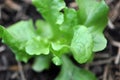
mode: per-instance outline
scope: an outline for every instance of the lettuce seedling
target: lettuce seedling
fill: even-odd
[[[108,7],[104,1],[105,0],[96,1],[98,0],[76,0],[79,9],[77,10],[76,10],[72,8],[68,8],[65,4],[64,0],[32,0],[33,5],[35,6],[39,13],[43,16],[44,20],[37,20],[35,23],[36,28],[35,29],[32,20],[25,21],[21,21],[15,24],[10,26],[7,28],[0,26],[0,38],[2,38],[2,42],[8,45],[12,50],[15,54],[17,60],[27,62],[30,58],[35,57],[35,62],[33,66],[33,69],[37,71],[41,71],[48,68],[48,66],[49,68],[51,57],[54,64],[58,65],[62,65],[62,67],[61,71],[59,75],[55,80],[96,80],[95,76],[91,73],[85,70],[80,69],[73,64],[65,55],[66,54],[72,54],[75,60],[79,63],[84,63],[88,62],[92,59],[94,54],[92,53],[103,50],[106,46],[107,42],[104,36],[103,32],[107,23],[108,19],[107,20],[108,11]]]

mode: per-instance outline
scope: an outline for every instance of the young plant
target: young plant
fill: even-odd
[[[99,51],[103,50],[106,46],[107,41],[106,40],[104,36],[103,31],[104,30],[108,20],[107,18],[108,12],[108,7],[105,3],[104,0],[96,1],[98,0],[76,0],[79,9],[77,10],[70,8],[66,7],[64,0],[32,0],[33,5],[35,6],[39,13],[43,16],[44,20],[37,20],[35,24],[36,28],[35,29],[32,20],[25,21],[21,21],[7,28],[0,26],[0,38],[2,38],[2,42],[8,45],[12,50],[15,54],[17,60],[27,62],[30,58],[35,57],[35,62],[33,65],[33,69],[37,71],[41,71],[48,68],[52,59],[53,63],[57,65],[62,65],[62,67],[61,71],[59,75],[55,80],[96,80],[95,76],[90,72],[83,69],[81,69],[77,67],[69,60],[68,56],[69,56],[73,55],[74,59],[79,63],[85,63],[91,61],[94,55],[93,53]]]

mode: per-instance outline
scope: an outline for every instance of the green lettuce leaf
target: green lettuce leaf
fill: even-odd
[[[51,39],[53,36],[53,32],[50,25],[46,22],[42,20],[38,20],[37,19],[36,24],[37,29],[36,30],[37,34],[44,38]]]
[[[51,45],[51,52],[52,52],[54,56],[52,60],[54,64],[59,65],[63,64],[62,63],[61,56],[64,54],[69,52],[70,51],[70,47],[67,45],[56,42],[52,42]]]
[[[55,80],[97,80],[95,76],[96,75],[92,75],[94,74],[86,70],[79,68],[72,63],[68,58],[64,56],[62,59],[63,59],[62,68],[59,74],[56,78]]]
[[[21,21],[15,24],[8,27],[7,30],[11,35],[19,41],[22,42],[24,42],[31,39],[31,38],[36,37],[36,33],[34,28],[32,20],[27,20],[29,21]]]
[[[79,8],[78,12],[78,16],[80,17],[78,17],[80,24],[85,24],[87,26],[94,26],[92,25],[96,26],[96,25],[100,27],[101,25],[101,27],[105,27],[106,26],[108,11],[108,7],[105,3],[104,0],[96,1],[98,0],[76,0],[77,3]],[[102,24],[97,24],[100,23]]]
[[[54,56],[52,60],[55,65],[57,65],[57,66],[62,64],[62,62],[61,57],[55,56]]]
[[[96,51],[94,52],[102,50],[105,48],[106,44],[107,43],[105,38],[103,34],[103,31],[107,23],[108,19],[107,20],[108,10],[108,6],[106,5],[104,0],[96,1],[98,0],[76,0],[77,3],[79,7],[78,14],[79,23],[88,27],[93,28],[91,29],[90,30],[93,35],[93,39],[95,44],[94,45],[93,51]]]
[[[32,0],[32,2],[35,6],[37,8],[38,12],[40,12],[45,19],[51,24],[53,25],[54,24],[58,23],[59,24],[60,22],[60,25],[63,21],[63,14],[60,12],[65,6],[64,0],[40,0],[42,1],[38,0]]]
[[[62,44],[56,42],[52,42],[51,45],[52,51],[55,55],[60,56],[65,53],[69,52],[69,46],[68,45]]]
[[[57,39],[59,38],[60,35],[61,37],[61,33],[59,29],[59,25],[63,23],[64,19],[64,16],[62,12],[60,11],[65,8],[65,5],[64,0],[40,0],[42,1],[38,0],[32,0],[33,5],[37,8],[38,12],[42,14],[43,17],[47,22],[48,23],[50,24],[52,29],[53,35],[54,37],[52,38]]]
[[[50,55],[44,56],[46,55],[41,55],[36,57],[35,58],[34,62],[32,66],[32,67],[34,71],[39,72],[43,71],[44,70],[49,68],[51,60],[50,61],[51,57]]]
[[[25,50],[25,48],[26,42],[34,37],[36,37],[35,29],[34,28],[31,20],[27,21],[21,21],[15,24],[10,26],[6,29],[0,26],[0,33],[2,30],[1,38],[2,36],[2,42],[8,45],[16,55],[16,59],[22,61],[27,62],[32,56],[27,54]]]
[[[95,52],[103,50],[106,46],[107,45],[107,41],[103,33],[103,32],[95,30],[96,31],[92,31],[95,29],[91,30],[90,31],[90,27],[89,30],[93,36],[94,46],[93,51]]]
[[[78,24],[77,21],[77,11],[75,9],[69,8],[65,8],[64,11],[64,21],[60,27],[61,32],[62,31],[65,32],[72,34],[73,30],[73,27]],[[68,30],[69,30],[69,31],[68,32]]]
[[[73,32],[74,25],[75,27],[78,23],[77,16],[77,11],[75,9],[69,8],[64,8],[64,21],[60,26],[60,28],[59,28],[63,35],[61,36],[65,36],[64,37],[67,41],[67,42],[69,45],[72,39],[74,30]]]
[[[9,46],[13,52],[14,53],[15,53],[16,60],[25,62],[26,64],[30,58],[35,57],[33,56],[32,56],[26,53],[26,51],[24,49],[20,50],[19,51],[18,47],[13,47]]]
[[[69,52],[70,50],[70,46],[63,44],[62,44],[58,42],[52,42],[51,45],[51,52],[52,52],[54,56],[52,60],[54,64],[59,65],[63,64],[62,63],[61,58],[62,55]]]
[[[36,37],[36,38],[29,40],[26,44],[26,48],[25,46],[26,52],[30,55],[38,55],[43,54],[48,55],[49,53],[49,45],[50,45],[47,39],[41,39],[41,37]]]
[[[75,30],[73,38],[71,44],[71,49],[73,53],[73,55],[76,61],[80,63],[84,63],[88,61],[90,59],[93,52],[92,51],[94,45],[91,33],[89,32],[87,27],[83,26],[77,26],[79,27]]]

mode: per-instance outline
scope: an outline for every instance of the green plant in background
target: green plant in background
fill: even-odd
[[[49,68],[51,62],[51,58],[56,65],[61,65],[61,71],[57,78],[54,80],[96,80],[95,76],[90,72],[83,69],[81,69],[76,66],[70,61],[68,57],[72,55],[73,55],[74,59],[79,63],[85,63],[91,61],[94,55],[93,53],[99,51],[103,50],[106,46],[107,41],[106,40],[104,36],[103,31],[107,23],[108,7],[105,3],[104,0],[99,1],[95,0],[76,0],[76,2],[79,8],[78,10],[66,7],[64,0],[32,0],[33,5],[35,6],[39,13],[43,16],[44,20],[37,20],[35,24],[36,28],[35,29],[32,20],[25,21],[21,21],[15,24],[10,26],[7,28],[0,26],[0,38],[2,38],[2,42],[8,45],[12,50],[15,54],[17,60],[27,62],[30,58],[35,57],[35,61],[33,65],[33,69],[36,71],[41,71]]]

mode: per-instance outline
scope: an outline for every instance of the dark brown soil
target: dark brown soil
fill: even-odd
[[[109,22],[104,32],[108,41],[107,48],[100,52],[96,52],[94,60],[92,63],[83,65],[83,67],[90,70],[95,73],[95,74],[98,78],[98,80],[120,80],[120,0],[106,0],[106,1],[110,8],[109,17]],[[15,60],[15,56],[7,46],[1,43],[1,39],[0,41],[0,80],[22,80],[22,76],[25,76],[25,80],[54,80],[54,79],[59,72],[60,70],[60,68],[52,64],[49,70],[46,70],[40,73],[38,73],[32,70],[31,68],[31,64],[33,60],[32,58],[27,64],[18,62]],[[31,3],[30,0],[0,0],[0,15],[1,13],[0,20],[0,25],[2,25],[6,27],[18,21],[22,20],[26,20],[31,18],[34,20],[42,18],[41,16],[36,10]],[[74,0],[65,0],[68,7],[76,7],[76,4],[74,4]],[[22,66],[22,71],[23,73],[21,76],[21,68]]]

